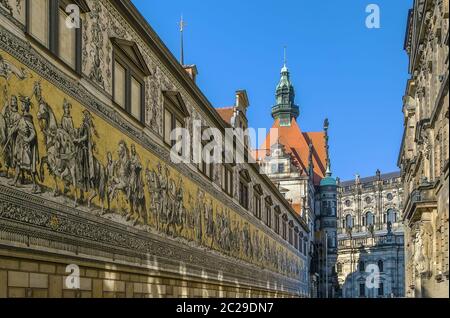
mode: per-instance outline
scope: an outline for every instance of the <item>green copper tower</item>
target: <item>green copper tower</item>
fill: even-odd
[[[292,118],[298,119],[299,113],[299,106],[295,104],[295,91],[293,86],[290,80],[290,74],[288,69],[286,65],[286,59],[285,57],[284,65],[281,71],[281,78],[279,83],[276,89],[276,104],[272,108],[272,118],[280,120],[280,126],[289,126]]]

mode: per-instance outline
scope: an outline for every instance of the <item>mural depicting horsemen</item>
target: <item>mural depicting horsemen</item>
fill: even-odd
[[[246,260],[264,267],[293,274],[296,267],[285,248],[278,249],[276,243],[246,220],[241,219],[233,210],[221,204],[208,192],[197,186],[187,185],[186,180],[166,163],[158,160],[150,160],[139,152],[140,147],[126,139],[122,139],[112,144],[104,140],[107,136],[102,130],[98,119],[89,110],[77,108],[75,102],[64,96],[47,94],[45,86],[39,79],[30,83],[28,95],[8,94],[9,84],[4,86],[0,112],[0,177],[15,187],[26,187],[28,181],[30,192],[37,194],[47,193],[47,197],[58,202],[72,201],[73,205],[102,216],[137,226],[145,230],[176,238],[184,239],[194,244],[218,251],[231,257]],[[9,63],[9,79],[24,81],[19,69]]]

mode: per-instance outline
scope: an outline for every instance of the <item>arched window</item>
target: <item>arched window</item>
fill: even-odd
[[[395,210],[393,209],[389,209],[387,212],[387,219],[386,223],[389,222],[392,224],[396,223],[397,221],[397,214]]]
[[[367,212],[366,215],[366,223],[365,225],[367,226],[374,225],[374,216],[372,212]]]
[[[379,260],[378,262],[378,266],[379,272],[383,272],[384,270],[384,264],[382,260]]]
[[[349,213],[346,217],[346,228],[353,228],[353,219],[351,215]]]

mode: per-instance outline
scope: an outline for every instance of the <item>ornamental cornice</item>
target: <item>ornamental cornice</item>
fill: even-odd
[[[246,263],[211,252],[207,253],[201,248],[186,245],[180,242],[151,233],[113,222],[80,210],[73,209],[61,204],[51,202],[40,197],[0,185],[0,241],[2,245],[46,251],[50,248],[56,249],[60,254],[66,254],[74,256],[85,255],[100,259],[108,259],[112,262],[122,259],[135,262],[137,258],[143,261],[150,259],[159,264],[159,268],[172,267],[179,268],[180,264],[184,264],[194,272],[208,271],[214,277],[221,273],[232,282],[237,279],[250,285],[257,284],[266,288],[266,281],[275,281],[284,286],[292,293],[297,293],[299,286],[298,281],[273,272],[268,271]],[[259,277],[261,281],[255,281],[254,277]]]

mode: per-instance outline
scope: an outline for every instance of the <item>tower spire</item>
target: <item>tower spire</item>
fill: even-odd
[[[331,162],[329,152],[329,137],[328,133],[329,125],[329,121],[327,117],[324,122],[325,141],[326,149],[326,175],[327,177],[331,177],[332,174],[331,169]]]
[[[286,46],[284,46],[284,64],[281,70],[281,77],[276,89],[276,104],[272,108],[272,117],[279,120],[281,126],[290,126],[292,119],[296,119],[299,115],[299,106],[295,104],[295,92],[294,87],[291,82],[290,77],[289,69],[287,67],[287,53]]]
[[[181,15],[181,18],[179,23],[180,31],[180,46],[181,44],[180,51],[180,64],[183,65],[184,65],[184,29],[187,25],[183,18],[183,15]]]

